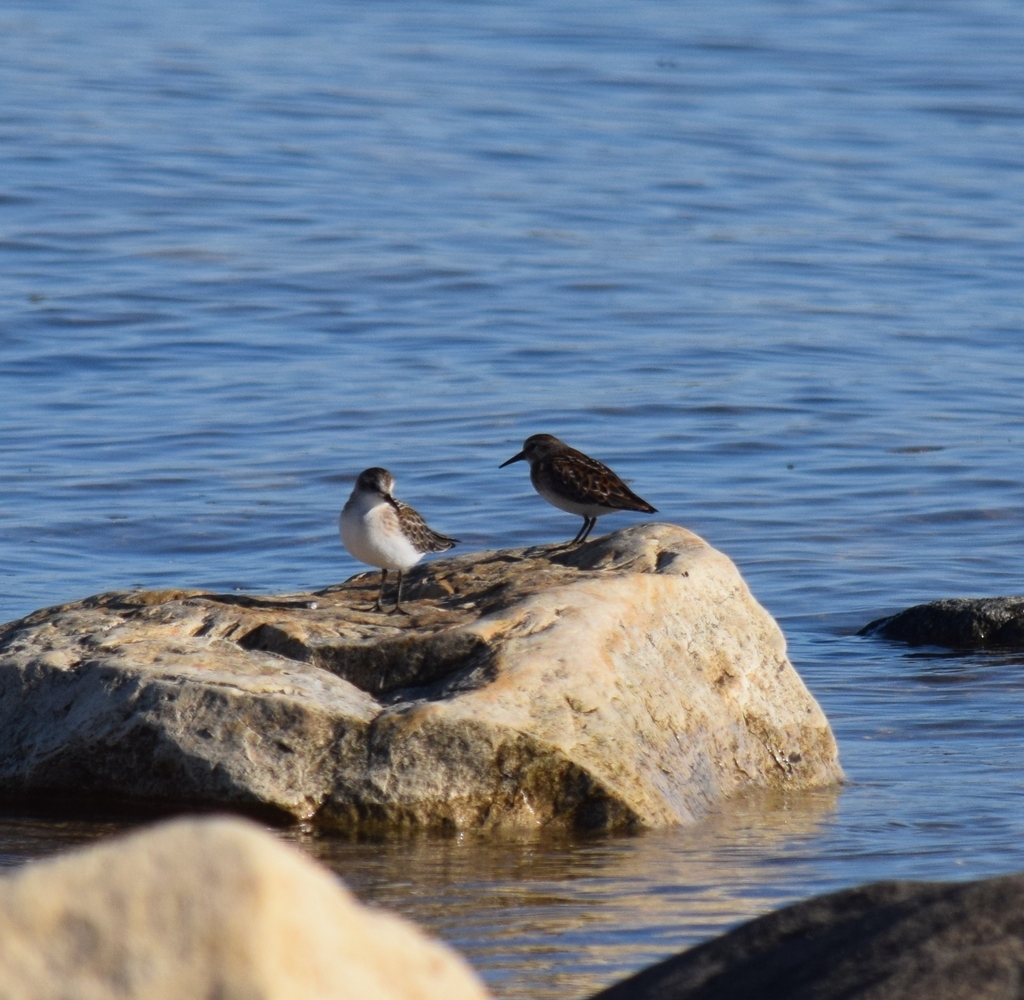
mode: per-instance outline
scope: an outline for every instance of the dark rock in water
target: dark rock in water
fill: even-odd
[[[1016,1000],[1024,994],[1024,873],[968,883],[882,882],[804,901],[750,922],[729,933],[651,967],[596,995],[592,1000],[844,1000]]]
[[[1009,597],[945,599],[912,607],[898,614],[871,622],[858,633],[903,641],[915,645],[932,645],[963,649],[986,648],[1024,649],[1024,596]]]

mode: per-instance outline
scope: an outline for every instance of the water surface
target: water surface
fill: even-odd
[[[267,593],[328,585],[359,569],[339,546],[334,519],[359,469],[381,463],[396,473],[399,494],[471,549],[572,537],[578,524],[534,495],[522,465],[497,470],[531,432],[551,431],[611,464],[669,520],[686,525],[729,554],[789,637],[791,657],[833,723],[850,784],[837,795],[739,804],[695,829],[577,842],[402,841],[377,845],[288,834],[337,869],[363,897],[403,911],[463,949],[500,997],[579,996],[651,960],[792,898],[881,877],[964,878],[1024,869],[1020,657],[913,650],[852,634],[876,615],[933,597],[1024,592],[1021,476],[1024,213],[1024,7],[1008,2],[676,2],[298,3],[3,2],[0,12],[0,619],[110,588],[187,585]],[[0,824],[0,861],[11,864],[122,828],[125,818],[66,821],[10,816]]]

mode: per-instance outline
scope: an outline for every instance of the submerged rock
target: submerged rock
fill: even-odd
[[[417,567],[406,579],[408,617],[368,613],[380,576],[374,571],[316,593],[267,598],[182,591],[112,593],[35,613],[0,630],[0,795],[57,798],[82,795],[265,808],[331,828],[629,828],[690,822],[719,800],[746,787],[812,788],[841,780],[835,742],[827,721],[786,657],[784,638],[772,618],[756,603],[731,561],[682,527],[655,524],[633,527],[573,548],[550,546],[470,554]]]
[[[898,614],[872,621],[857,634],[880,636],[884,638],[904,641],[913,645],[934,645],[957,649],[995,648],[1006,649],[1024,649],[1024,597],[1010,597],[945,599],[911,607]]]
[[[747,997],[773,1000],[1019,1000],[1024,979],[1024,875],[1018,874],[969,883],[882,882],[808,900],[751,921],[724,935],[653,966],[595,995],[592,1000],[730,1000]]]
[[[220,819],[178,821],[32,865],[0,879],[0,996],[27,1000],[72,997],[82,1000],[180,1000],[198,998],[292,1000],[485,1000],[487,993],[460,956],[400,919],[362,906],[326,870],[246,821]]]

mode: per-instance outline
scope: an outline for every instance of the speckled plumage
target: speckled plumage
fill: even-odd
[[[531,481],[539,494],[554,506],[584,518],[584,523],[572,543],[584,541],[600,516],[620,510],[656,513],[656,509],[636,494],[610,469],[602,463],[569,446],[551,434],[538,434],[527,438],[521,452],[503,463],[501,467],[523,459],[529,462]]]
[[[373,467],[361,473],[339,519],[339,530],[344,547],[357,559],[382,569],[381,587],[374,609],[379,612],[388,570],[397,569],[398,577],[395,610],[400,611],[402,573],[416,564],[425,554],[447,551],[459,541],[431,529],[416,510],[393,496],[394,478],[385,468]]]
[[[420,514],[411,506],[389,495],[388,501],[394,512],[397,527],[412,544],[415,549],[422,554],[444,552],[455,546],[458,540],[442,534],[430,528]]]

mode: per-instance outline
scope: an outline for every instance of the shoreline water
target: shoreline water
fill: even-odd
[[[1024,870],[1024,797],[1019,744],[1022,659],[1013,655],[916,649],[852,634],[871,620],[932,598],[1024,592],[1020,292],[1024,255],[1020,66],[1024,13],[1020,4],[881,5],[855,0],[821,10],[741,0],[701,8],[664,0],[613,3],[423,4],[400,0],[386,7],[327,0],[182,8],[150,1],[53,6],[9,0],[0,23],[0,261],[5,279],[0,295],[0,619],[111,589],[190,586],[249,595],[319,589],[358,570],[337,542],[336,517],[359,469],[384,464],[429,523],[479,549],[569,538],[568,519],[497,467],[530,434],[549,431],[614,468],[668,520],[688,526],[730,557],[788,637],[790,658],[833,725],[849,783],[817,820],[785,834],[786,807],[771,812],[778,839],[760,842],[754,820],[703,845],[676,833],[585,844],[548,855],[524,846],[490,859],[457,841],[428,848],[408,874],[402,854],[327,843],[366,894],[438,928],[485,970],[501,996],[542,997],[549,980],[571,995],[614,979],[638,947],[663,955],[758,907],[881,878],[961,879]],[[10,832],[11,859],[120,827],[54,825]],[[618,872],[649,868],[642,897]],[[720,871],[747,873],[720,889]]]
[[[772,850],[812,833],[834,807],[835,793],[821,792],[774,800],[774,807],[766,809],[764,801],[731,803],[695,828],[613,837],[537,836],[523,839],[474,835],[440,836],[433,834],[379,839],[322,835],[301,828],[267,827],[285,842],[294,843],[342,878],[361,900],[402,914],[463,953],[497,997],[530,1000],[560,996],[585,996],[633,971],[740,922],[798,898],[793,872],[780,879]],[[8,807],[0,815],[0,864],[4,869],[149,824],[155,817],[111,814],[72,820],[15,816]],[[751,892],[759,878],[765,880],[760,892]]]
[[[384,838],[324,836],[298,825],[272,828],[277,836],[302,848],[345,880],[364,901],[396,910],[466,954],[497,997],[525,1000],[569,995],[582,997],[683,948],[705,940],[745,920],[806,897],[886,878],[967,879],[1024,870],[1024,852],[1012,831],[1013,817],[993,808],[991,770],[1002,753],[1007,794],[1016,787],[1014,703],[1005,696],[1017,687],[1022,655],[1007,653],[952,653],[855,636],[861,617],[813,618],[788,623],[791,654],[826,708],[842,707],[833,721],[849,783],[837,789],[799,795],[743,795],[697,825],[629,836],[502,838],[469,835]],[[12,865],[151,822],[155,813],[105,811],[98,816],[64,815],[65,804],[54,804],[45,815],[8,806],[0,817],[0,865]],[[949,814],[941,797],[921,811],[936,776],[935,746],[963,773],[973,770],[985,780],[959,787],[957,815]],[[978,732],[986,732],[987,756],[971,759]],[[949,712],[935,709],[955,704],[960,715],[955,728]],[[965,843],[959,829],[970,823],[974,839]],[[858,668],[869,649],[873,655],[872,669]],[[899,782],[892,780],[894,755],[899,755]]]

